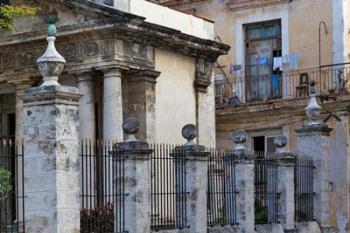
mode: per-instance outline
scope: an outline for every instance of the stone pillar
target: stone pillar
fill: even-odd
[[[205,147],[194,143],[193,141],[198,135],[198,128],[194,125],[190,124],[183,127],[182,132],[183,137],[189,141],[185,145],[175,148],[174,154],[177,168],[179,167],[183,169],[176,169],[177,172],[181,171],[185,173],[185,183],[177,181],[176,187],[187,193],[186,198],[177,198],[177,217],[181,217],[185,223],[189,226],[189,232],[196,233],[202,233],[207,232],[207,203],[208,181],[207,179],[208,175],[207,162],[209,153],[205,151]],[[179,208],[185,208],[186,216],[179,216],[178,213],[183,211]],[[179,203],[184,201],[187,203]],[[177,187],[181,185],[184,187]]]
[[[25,204],[25,213],[26,233],[44,232],[53,233],[62,232],[79,232],[80,226],[79,168],[78,109],[78,101],[80,97],[76,88],[70,87],[48,86],[28,89],[25,95],[22,96],[24,103],[24,160],[24,182],[26,199]]]
[[[152,153],[147,142],[138,141],[134,135],[139,129],[139,122],[130,118],[125,121],[123,125],[124,132],[128,135],[128,139],[123,143],[118,143],[113,147],[114,169],[116,175],[114,184],[116,185],[116,190],[120,189],[118,181],[123,180],[124,185],[124,198],[125,202],[124,206],[125,232],[141,233],[150,232],[151,222],[151,182],[150,159],[150,154]],[[120,215],[124,211],[120,211],[121,206],[118,206],[114,209],[117,222]],[[121,167],[119,163],[124,159],[124,164],[123,172],[120,172]],[[115,232],[121,232],[119,230],[115,228]],[[116,223],[114,227],[118,227]]]
[[[103,105],[103,131],[104,139],[107,140],[119,141],[120,143],[123,139],[123,134],[122,127],[123,117],[122,94],[122,85],[121,80],[122,76],[120,68],[112,68],[104,71],[104,82]]]
[[[330,180],[330,139],[330,132],[333,130],[325,124],[321,122],[320,114],[321,114],[322,107],[318,105],[316,98],[315,86],[311,85],[311,96],[309,104],[306,108],[307,120],[300,128],[296,130],[297,136],[297,152],[298,156],[309,156],[313,158],[315,168],[313,173],[314,179],[314,191],[315,195],[314,200],[314,217],[322,228],[329,228],[330,224],[330,192],[329,188]]]
[[[138,139],[150,142],[155,142],[156,132],[156,79],[161,73],[154,71],[138,71],[140,72],[133,73],[128,76],[128,113],[129,117],[136,118],[140,123],[140,130],[137,135]]]
[[[80,233],[80,205],[79,164],[78,107],[80,96],[76,87],[61,87],[57,80],[64,68],[65,60],[57,51],[54,45],[56,29],[52,19],[48,28],[48,46],[45,52],[37,61],[40,73],[43,77],[43,84],[39,87],[28,89],[22,97],[24,105],[23,110],[24,165],[25,209],[25,232],[30,233],[44,232],[49,233]]]
[[[294,174],[295,162],[296,156],[290,153],[285,150],[285,146],[287,145],[287,138],[283,136],[279,136],[274,138],[274,143],[278,149],[275,154],[275,158],[278,162],[278,193],[280,194],[278,206],[278,222],[282,224],[283,228],[286,230],[290,230],[294,229],[295,222],[295,218],[294,187]]]
[[[79,92],[82,96],[79,102],[79,117],[80,129],[79,131],[80,139],[84,139],[95,140],[96,138],[96,130],[95,107],[95,99],[94,80],[91,72],[85,72],[77,75],[77,81]]]
[[[244,144],[247,139],[247,133],[243,130],[239,130],[233,133],[233,138],[236,145],[233,151],[234,156],[237,161],[236,168],[236,177],[235,175],[236,183],[236,187],[238,194],[236,199],[237,213],[237,222],[241,227],[243,233],[250,233],[254,232],[255,219],[254,194],[254,158],[253,153],[249,152],[245,147]]]
[[[24,94],[25,90],[31,86],[31,83],[27,82],[23,82],[16,84],[16,114],[16,131],[15,135],[16,141],[20,143],[22,141],[23,137],[23,120],[22,116],[23,106],[23,101],[21,97],[20,96]]]

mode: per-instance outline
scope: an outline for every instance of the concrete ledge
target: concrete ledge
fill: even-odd
[[[229,225],[221,227],[208,227],[208,233],[241,233],[240,227],[237,225],[233,226]]]
[[[296,226],[299,230],[299,233],[322,233],[317,222],[306,222],[304,223],[297,223]]]
[[[255,226],[256,230],[257,233],[284,233],[284,232],[283,228],[281,224],[267,224],[265,225],[257,225]]]

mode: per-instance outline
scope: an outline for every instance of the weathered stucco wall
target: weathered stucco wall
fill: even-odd
[[[145,17],[146,21],[164,26],[182,31],[182,32],[202,38],[207,39],[213,39],[213,31],[214,27],[213,23],[196,17],[173,10],[169,8],[165,7],[143,0],[130,0],[130,13]]]
[[[317,5],[314,1],[305,0],[293,1],[287,4],[278,4],[271,6],[252,8],[236,11],[231,11],[225,4],[229,1],[215,0],[211,1],[205,1],[197,3],[185,4],[175,7],[181,10],[191,8],[195,9],[195,15],[206,18],[215,22],[214,28],[215,36],[219,36],[222,42],[232,46],[231,50],[227,56],[222,56],[218,61],[224,68],[226,75],[231,79],[238,75],[243,76],[243,70],[237,74],[231,75],[229,71],[231,64],[244,65],[244,45],[243,24],[252,23],[276,19],[281,19],[282,23],[282,55],[297,51],[300,55],[299,69],[318,67],[318,27],[321,20],[325,21],[328,31],[327,35],[324,34],[324,30],[322,28],[322,64],[331,64],[333,57],[333,16],[332,5],[333,1],[319,1]]]
[[[196,105],[195,90],[193,86],[195,75],[195,63],[194,59],[176,54],[157,49],[155,53],[155,69],[161,72],[160,76],[157,78],[156,91],[156,142],[161,143],[183,143],[184,141],[181,135],[181,130],[184,125],[189,123],[196,124]]]

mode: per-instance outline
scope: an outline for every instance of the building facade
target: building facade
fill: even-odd
[[[277,135],[285,135],[288,139],[288,149],[295,153],[297,135],[295,131],[305,120],[304,108],[310,92],[309,84],[316,82],[317,90],[323,109],[322,119],[332,128],[330,152],[330,173],[329,188],[331,192],[331,215],[332,225],[337,226],[339,232],[349,232],[349,186],[350,182],[349,169],[349,103],[349,23],[349,2],[345,0],[322,0],[318,1],[300,0],[258,0],[244,1],[240,0],[186,1],[159,1],[163,5],[214,21],[215,39],[233,46],[228,55],[221,57],[216,65],[216,119],[217,147],[228,149],[233,147],[233,143],[229,140],[231,132],[241,128],[247,130],[249,137],[246,143],[248,148],[264,155],[274,153],[276,149],[273,140]]]
[[[4,32],[0,39],[0,67],[1,137],[15,137],[20,141],[23,131],[21,121],[22,102],[19,96],[28,87],[40,85],[40,81],[35,62],[45,48],[45,16],[53,11],[59,17],[57,43],[58,50],[68,61],[63,75],[59,81],[62,85],[78,87],[79,91],[83,96],[80,101],[80,139],[98,139],[123,141],[122,118],[134,116],[141,122],[140,138],[155,142],[178,143],[182,141],[181,136],[172,132],[178,132],[185,123],[192,122],[203,126],[200,130],[204,136],[202,143],[215,144],[214,87],[212,83],[212,67],[218,56],[225,53],[230,47],[213,41],[213,26],[211,22],[177,12],[146,1],[120,1],[100,3],[89,1],[41,1],[33,4],[41,8],[40,14],[35,17],[22,17],[15,20],[15,30],[11,32]],[[170,14],[172,21],[162,20]],[[176,22],[175,18],[181,18],[183,22]],[[154,10],[160,13],[154,15]]]

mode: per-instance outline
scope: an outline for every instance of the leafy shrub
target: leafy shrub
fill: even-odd
[[[1,168],[0,169],[0,199],[4,199],[6,197],[7,193],[11,191],[13,187],[12,188],[11,181],[11,172],[5,169]]]
[[[114,232],[114,219],[113,204],[109,203],[107,203],[107,205],[101,207],[97,207],[92,209],[82,209],[81,212],[81,233],[110,233]]]

